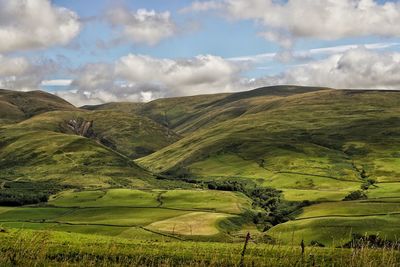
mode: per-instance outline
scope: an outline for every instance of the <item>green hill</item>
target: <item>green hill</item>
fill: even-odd
[[[219,176],[251,178],[260,178],[270,184],[280,179],[285,179],[296,183],[286,185],[294,188],[317,187],[313,184],[307,185],[297,183],[298,177],[310,176],[314,180],[333,179],[351,182],[360,180],[360,174],[386,182],[397,181],[400,173],[397,149],[400,143],[400,122],[397,116],[400,111],[400,93],[396,91],[362,91],[340,90],[322,90],[313,92],[290,95],[254,107],[238,117],[200,130],[188,135],[180,141],[138,161],[139,163],[153,171],[161,173],[183,170],[194,176]]]
[[[177,141],[180,137],[171,130],[145,117],[118,111],[109,110],[89,111],[81,110],[79,111],[59,111],[44,113],[22,122],[17,127],[28,129],[45,130],[59,132],[69,134],[77,134],[67,125],[70,120],[88,122],[92,122],[91,132],[91,136],[87,136],[131,158],[136,158],[147,155]]]
[[[0,125],[2,124],[21,121],[22,120],[33,116],[37,114],[55,110],[75,110],[76,108],[72,105],[66,101],[52,94],[40,91],[22,92],[13,91],[0,89]]]
[[[54,111],[37,115],[21,122],[0,127],[0,166],[3,170],[0,178],[11,180],[15,179],[30,180],[51,180],[66,184],[98,187],[114,185],[125,186],[136,182],[139,187],[147,184],[136,180],[152,176],[148,173],[135,165],[130,159],[148,154],[176,141],[179,137],[172,131],[144,117],[113,111]],[[72,130],[68,124],[70,120],[92,122],[91,133],[85,136]]]
[[[0,179],[4,180],[35,181],[52,181],[58,183],[79,186],[101,187],[134,185],[139,187],[147,185],[146,179],[153,176],[139,167],[130,159],[147,155],[178,140],[180,137],[171,130],[145,117],[135,114],[125,108],[133,104],[108,104],[114,108],[98,108],[94,112],[77,108],[60,98],[51,94],[39,91],[27,92],[19,92],[4,90],[0,90],[0,110],[1,114],[0,125],[0,166],[1,170]],[[84,132],[81,126],[85,123],[90,126]]]
[[[224,94],[206,95],[172,98],[160,99],[153,101],[142,106],[138,111],[138,113],[148,117],[168,127],[181,134],[186,135],[207,127],[238,117],[261,105],[266,105],[272,101],[290,95],[319,90],[323,90],[323,88],[288,86],[276,86],[272,87],[264,87],[249,91],[229,94]]]
[[[138,179],[151,177],[151,175],[139,168],[128,158],[104,146],[93,140],[79,136],[43,130],[32,130],[15,127],[2,127],[0,131],[0,167],[2,171],[0,175],[0,180],[5,181],[39,181],[46,182],[51,181],[58,184],[71,185],[81,187],[108,187],[114,185],[124,186],[139,183],[138,186],[144,186],[145,182]]]
[[[350,90],[334,90],[324,89],[297,93],[254,97],[244,100],[240,96],[231,95],[226,98],[241,99],[236,101],[247,101],[246,112],[229,120],[204,126],[199,130],[191,133],[187,132],[185,137],[177,142],[157,152],[135,161],[151,171],[172,177],[182,177],[202,181],[241,181],[276,188],[284,191],[284,198],[289,201],[312,201],[323,204],[309,206],[302,215],[301,210],[292,215],[297,219],[273,227],[266,233],[284,243],[299,242],[303,239],[307,242],[316,241],[329,245],[339,245],[348,241],[352,233],[378,235],[383,238],[394,239],[398,236],[398,230],[390,227],[398,222],[399,215],[397,209],[400,184],[400,91]],[[342,200],[352,191],[363,190],[372,202],[386,202],[378,205],[367,202],[361,204],[356,201],[343,204]],[[333,209],[327,206],[332,201],[343,209]]]
[[[0,129],[0,181],[51,181],[59,184],[88,187],[130,186],[146,187],[151,174],[137,166],[131,159],[150,154],[155,151],[178,140],[179,136],[170,130],[145,117],[124,112],[108,110],[90,111],[79,109],[54,95],[38,91],[30,92],[19,92],[0,90],[0,110],[1,114]],[[76,131],[69,125],[71,121],[91,123],[87,133]]]

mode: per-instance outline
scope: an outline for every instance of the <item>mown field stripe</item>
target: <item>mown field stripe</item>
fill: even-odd
[[[222,211],[218,211],[216,208],[210,209],[199,208],[185,209],[181,208],[165,207],[161,206],[161,207],[156,206],[152,207],[146,206],[87,206],[83,207],[75,206],[63,206],[47,205],[44,207],[53,208],[70,208],[76,210],[91,209],[116,208],[137,209],[164,209],[168,210],[185,211],[199,212],[200,211],[210,213],[222,213],[232,215],[237,215],[240,213],[235,213]],[[31,206],[31,208],[43,208],[43,206]]]
[[[66,222],[47,220],[43,221],[33,220],[1,220],[0,222],[5,223],[23,223],[44,224],[56,224],[74,226],[103,226],[107,227],[126,228],[138,228],[148,232],[175,239],[183,241],[186,239],[177,236],[152,230],[140,225],[117,225],[113,224],[95,223],[78,223]]]

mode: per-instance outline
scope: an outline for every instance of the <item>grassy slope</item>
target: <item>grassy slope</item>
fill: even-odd
[[[51,180],[66,184],[81,186],[100,187],[133,185],[140,187],[147,187],[147,182],[139,179],[143,178],[147,180],[150,176],[147,172],[136,166],[128,157],[133,158],[146,155],[178,140],[179,136],[172,131],[147,118],[127,112],[125,104],[117,105],[117,111],[108,110],[88,111],[76,108],[62,99],[50,94],[39,91],[29,92],[20,92],[0,90],[0,166],[1,170],[0,179],[15,180]],[[66,127],[66,121],[76,118],[81,118],[94,121],[94,129],[98,140],[103,138],[109,141],[112,145],[111,149],[102,145],[98,141],[76,136]]]
[[[72,105],[64,100],[58,97],[51,94],[40,91],[20,92],[5,90],[0,89],[0,125],[2,124],[16,122],[34,116],[34,115],[54,110],[75,110],[76,108]]]
[[[2,170],[0,178],[10,180],[14,179],[31,180],[51,180],[66,184],[95,187],[121,186],[132,185],[140,187],[147,186],[147,183],[138,179],[151,177],[147,172],[136,166],[126,155],[132,158],[148,154],[175,141],[179,138],[174,132],[144,117],[115,111],[93,111],[76,110],[72,111],[53,111],[37,115],[25,120],[0,127],[0,166]],[[105,138],[113,144],[112,150],[96,141],[74,135],[66,126],[66,121],[76,118],[81,118],[94,121],[94,130],[98,139]]]
[[[204,95],[184,97],[160,99],[153,101],[142,106],[137,112],[167,126],[180,134],[187,135],[199,130],[240,116],[262,105],[267,105],[273,100],[279,99],[290,95],[319,90],[323,90],[323,88],[287,86],[276,86],[274,87],[266,87],[244,92],[229,94],[224,94]]]
[[[261,107],[237,118],[194,133],[168,147],[137,161],[141,164],[156,172],[170,171],[179,168],[185,168],[195,176],[237,176],[255,178],[279,179],[279,177],[300,177],[310,179],[309,185],[301,185],[296,187],[316,188],[312,181],[320,179],[351,182],[359,180],[360,171],[364,169],[367,175],[380,181],[397,181],[400,174],[398,148],[400,144],[400,121],[396,118],[400,111],[400,92],[348,91],[325,90],[317,92],[295,95],[280,99],[270,106]]]
[[[145,186],[147,182],[137,179],[150,177],[150,175],[134,164],[127,158],[93,141],[82,137],[60,133],[61,128],[59,120],[53,120],[45,115],[38,115],[51,111],[70,113],[79,110],[64,100],[51,94],[39,91],[27,92],[20,92],[0,90],[0,110],[1,114],[0,129],[0,165],[1,171],[0,176],[1,180],[52,180],[61,183],[79,186],[90,186],[101,187],[105,186],[134,184],[138,186]]]
[[[72,134],[68,129],[65,122],[72,119],[79,118],[89,121],[93,121],[93,129],[97,136],[97,139],[105,138],[112,144],[114,149],[131,158],[135,158],[149,154],[177,141],[180,137],[175,133],[167,128],[145,117],[133,114],[129,114],[124,112],[108,110],[92,111],[81,111],[72,112],[66,111],[60,111],[50,112],[36,116],[13,127],[61,132]]]
[[[122,186],[130,184],[138,186],[145,186],[145,182],[138,179],[145,178],[150,178],[149,174],[138,167],[127,158],[103,146],[92,140],[78,136],[40,130],[15,129],[12,127],[5,127],[0,130],[0,165],[1,171],[0,178],[7,180],[50,180],[65,184],[88,187],[107,187],[111,185]]]

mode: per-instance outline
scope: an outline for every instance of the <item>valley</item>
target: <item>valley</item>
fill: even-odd
[[[252,251],[257,254],[259,249],[269,250],[269,245],[296,247],[303,241],[306,245],[332,260],[333,256],[321,248],[315,248],[315,243],[328,249],[345,246],[357,236],[376,236],[389,242],[398,242],[400,232],[400,91],[340,90],[325,88],[289,86],[262,87],[248,92],[160,99],[147,103],[112,103],[95,106],[75,107],[55,96],[41,92],[24,93],[0,90],[0,230],[0,239],[12,238],[20,231],[29,236],[39,233],[51,233],[52,238],[64,238],[74,246],[74,234],[85,244],[111,242],[124,246],[130,242],[153,242],[159,246],[171,243],[180,246],[201,246],[207,242],[218,250],[220,246],[233,246],[229,249],[238,250],[248,232],[251,236]]]

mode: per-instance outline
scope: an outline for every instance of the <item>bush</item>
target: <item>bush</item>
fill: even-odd
[[[376,180],[369,178],[368,180],[367,178],[361,186],[361,189],[364,190],[368,190],[370,187],[375,185],[376,184]]]
[[[352,192],[343,199],[343,201],[347,201],[358,200],[366,199],[368,198],[366,194],[365,195],[364,191],[358,190]]]
[[[325,247],[325,245],[318,241],[314,240],[313,239],[310,243],[311,246],[316,247]]]
[[[400,243],[396,241],[392,241],[380,238],[379,236],[375,235],[361,235],[355,232],[352,236],[352,240],[342,246],[345,248],[367,248],[365,247],[374,248],[386,248],[399,249],[400,247]]]

